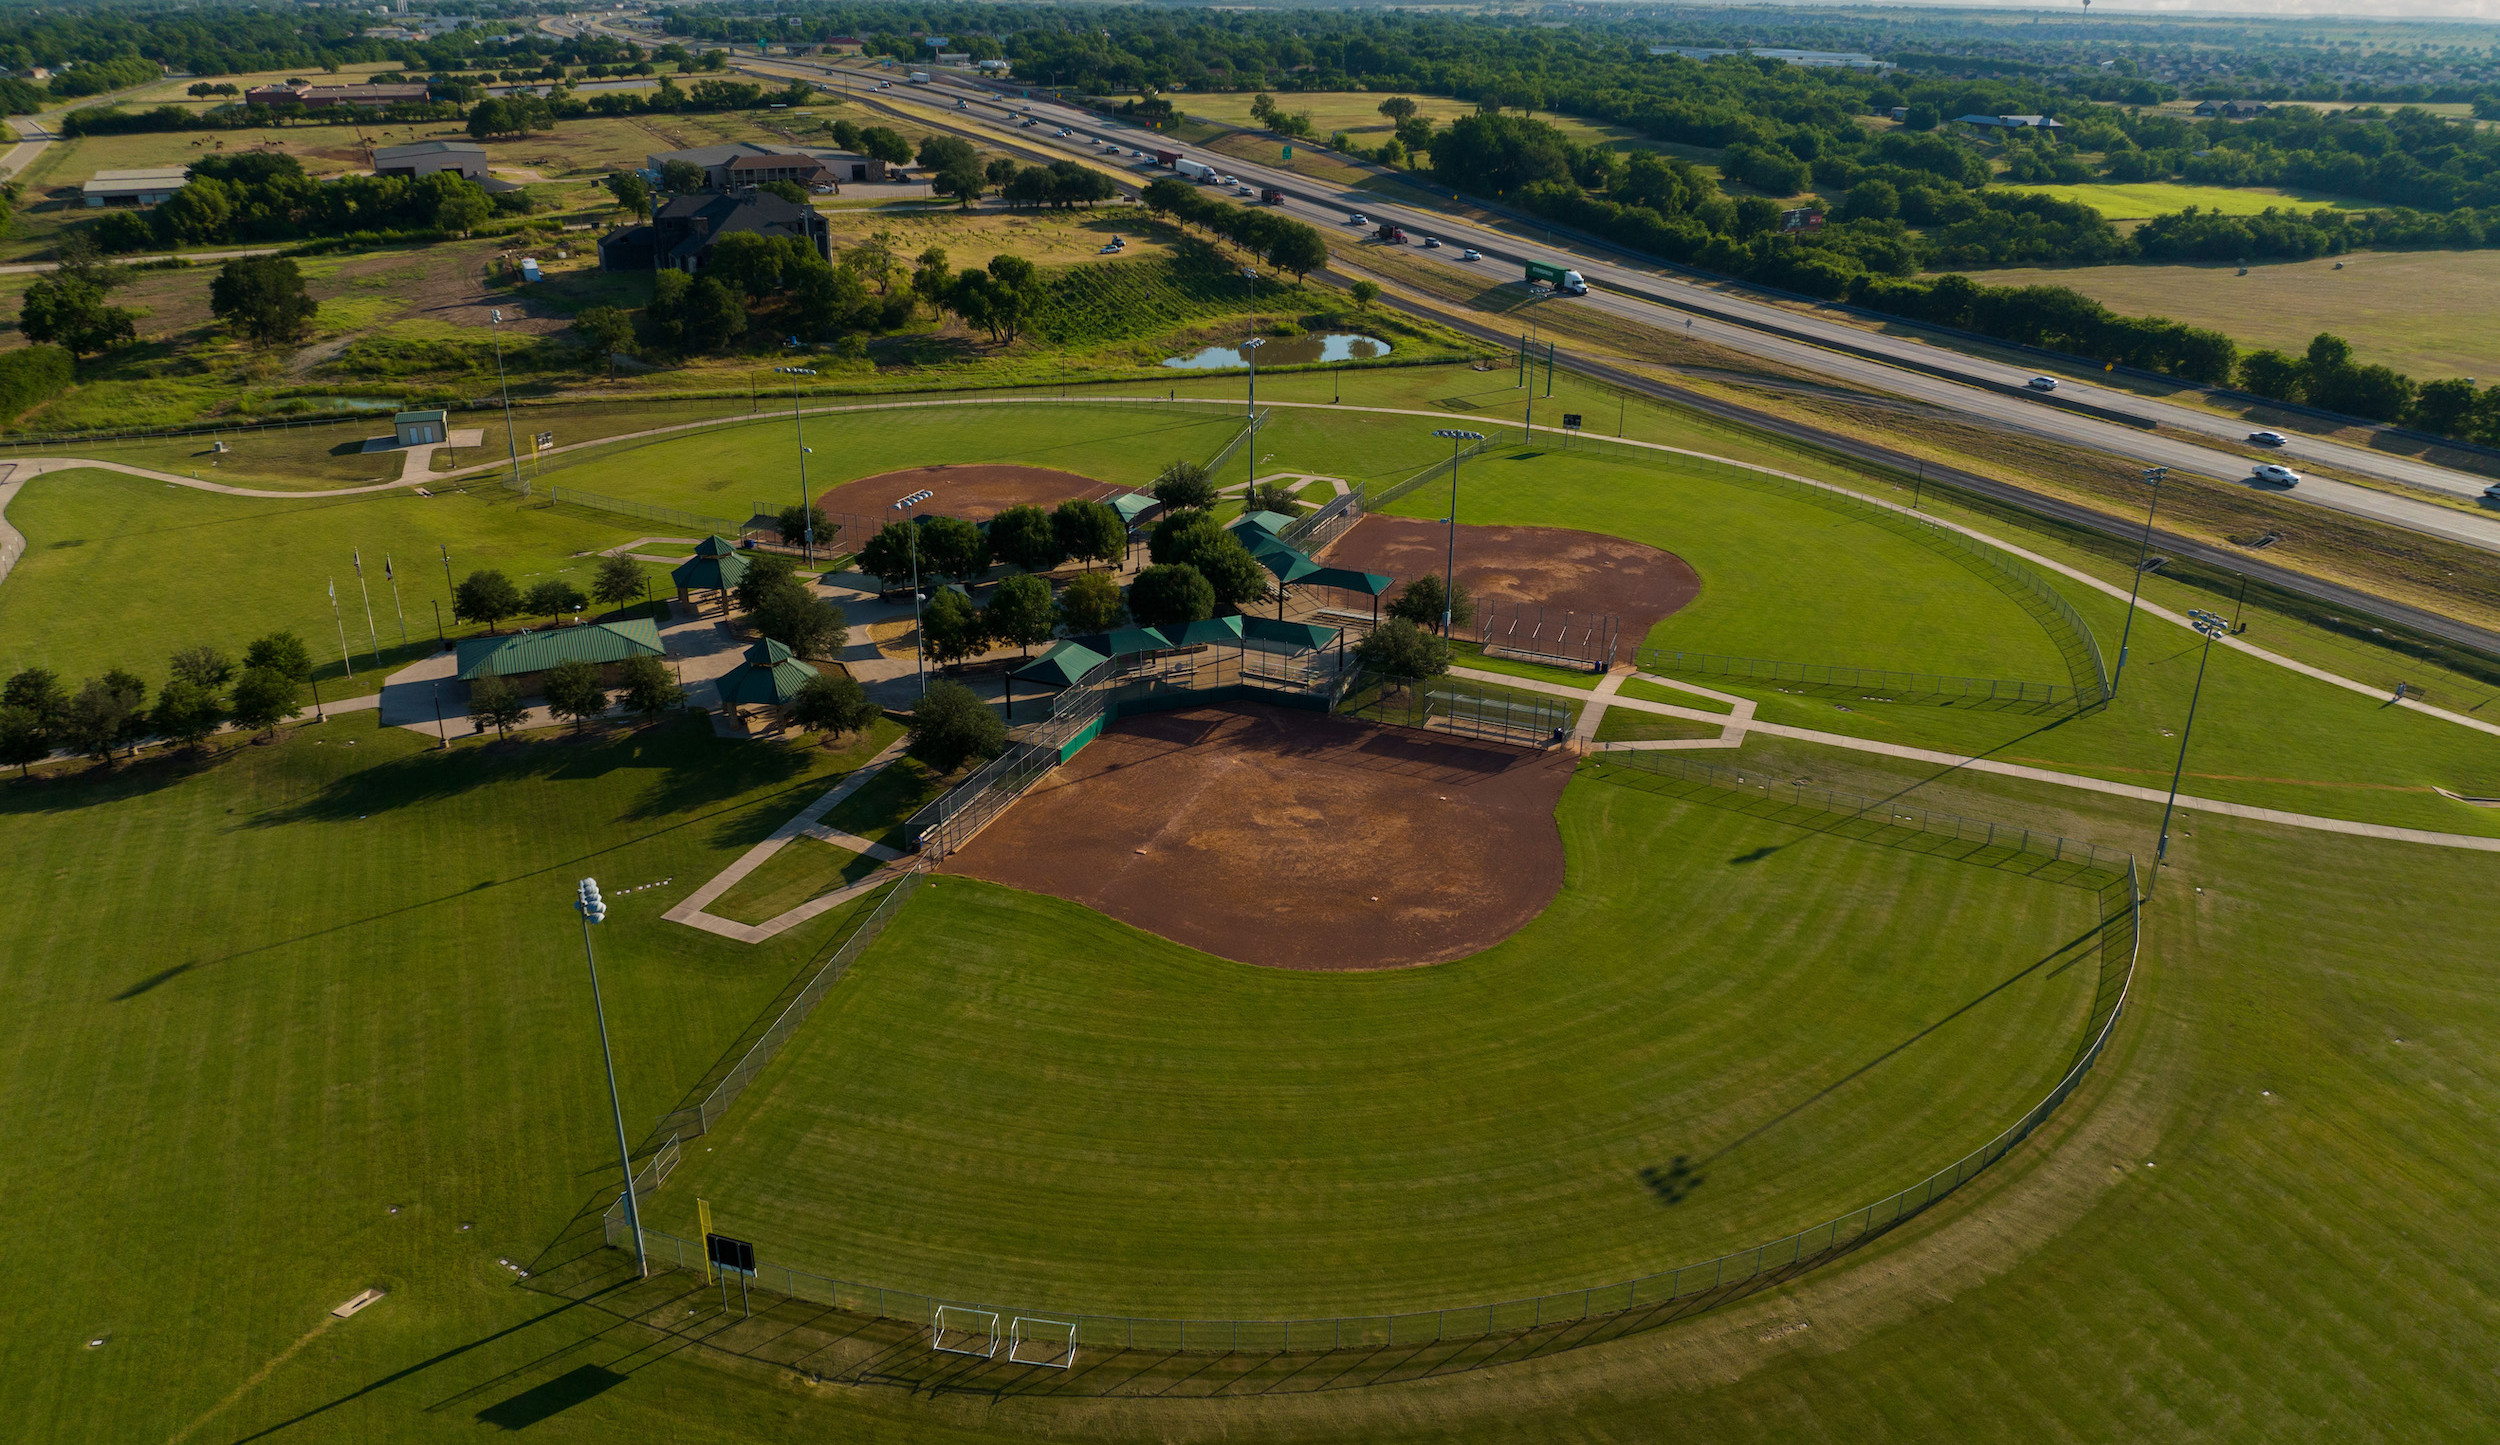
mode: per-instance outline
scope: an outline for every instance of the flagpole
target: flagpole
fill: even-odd
[[[409,645],[403,607],[397,590],[395,574],[389,554],[386,552],[385,565],[386,579],[390,582],[393,595],[395,612],[403,638],[403,648]]]
[[[378,630],[375,626],[370,604],[369,590],[361,567],[360,548],[352,553],[359,586],[362,594],[377,667],[381,665],[378,638]]]
[[[342,660],[348,680],[353,680],[352,663],[344,630],[343,617],[339,612],[335,588],[335,580],[334,576],[329,579],[328,591],[342,644]]]

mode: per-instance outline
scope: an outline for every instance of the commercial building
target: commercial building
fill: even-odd
[[[489,177],[487,154],[483,146],[472,142],[429,140],[403,145],[378,148],[372,154],[374,174],[385,177],[396,176],[415,178],[446,171],[454,172],[474,181],[485,182]]]
[[[430,98],[430,88],[424,83],[371,84],[354,86],[299,83],[283,83],[252,87],[244,92],[247,104],[259,106],[298,104],[308,109],[322,109],[344,104],[379,107],[403,103],[422,103]]]
[[[826,219],[814,209],[765,192],[740,191],[715,194],[701,193],[675,197],[660,208],[652,224],[625,227],[600,239],[599,248],[602,269],[612,271],[645,271],[665,268],[698,273],[707,264],[712,248],[722,236],[744,231],[771,237],[800,237],[829,264],[833,256]]]

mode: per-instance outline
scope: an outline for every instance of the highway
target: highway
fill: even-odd
[[[1404,207],[1261,165],[1202,151],[1203,158],[1248,186],[1283,190],[1286,211],[1331,230],[1355,263],[1376,240],[1352,241],[1351,213],[1406,228],[1413,254],[1438,264],[1486,271],[1485,284],[1515,280],[1523,262],[1532,259],[1579,270],[1593,286],[1591,295],[1541,303],[1596,307],[1654,329],[1678,332],[1852,385],[1917,400],[2004,428],[2179,471],[2256,486],[2247,456],[2152,429],[2156,424],[2226,441],[2243,434],[2225,418],[2067,379],[2048,397],[2026,387],[2032,373],[1902,338],[1885,336],[1557,247],[1539,247],[1447,215]],[[2320,464],[2354,475],[2476,500],[2492,480],[2324,439],[2295,435],[2282,460],[2305,473],[2295,498],[2500,553],[2500,509],[2470,510],[2304,470]],[[960,115],[1018,141],[1105,162],[1098,141],[1117,140],[1127,149],[1176,148],[1152,132],[1050,100],[1017,100],[950,73],[943,88],[897,85],[879,98],[918,102],[943,111],[951,98],[972,102]],[[775,58],[774,68],[824,73],[827,68]],[[1145,165],[1123,156],[1138,185],[1153,178]],[[1427,235],[1447,243],[1436,251],[1420,247]],[[1484,258],[1472,263],[1459,259],[1466,247]],[[1021,129],[1028,107],[1039,126]]]

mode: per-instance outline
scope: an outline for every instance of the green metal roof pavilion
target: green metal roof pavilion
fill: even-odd
[[[693,557],[671,570],[673,584],[681,591],[729,591],[741,581],[748,566],[747,559],[739,553],[735,542],[714,534],[698,544]]]
[[[460,640],[456,647],[457,679],[465,681],[488,675],[505,677],[538,673],[567,661],[585,661],[605,666],[637,655],[662,656],[665,652],[655,623],[646,618]]]
[[[747,649],[742,662],[718,679],[719,698],[724,705],[780,706],[791,702],[806,682],[819,675],[817,668],[797,658],[788,646],[766,637]]]

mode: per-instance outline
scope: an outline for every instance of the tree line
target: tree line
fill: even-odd
[[[239,662],[214,647],[200,644],[172,654],[167,679],[156,688],[153,703],[145,680],[118,666],[86,680],[73,692],[50,668],[21,669],[0,685],[0,766],[17,765],[23,777],[33,765],[63,751],[109,765],[120,755],[134,755],[144,742],[159,740],[195,750],[225,725],[269,735],[279,724],[300,714],[300,692],[314,670],[310,653],[300,636],[278,631],[252,642]]]
[[[1291,271],[1299,278],[1327,265],[1328,252],[1325,237],[1318,229],[1269,209],[1236,205],[1210,194],[1206,189],[1170,175],[1147,184],[1140,198],[1157,215],[1169,215],[1185,229],[1193,225],[1230,241],[1280,271]]]

